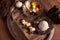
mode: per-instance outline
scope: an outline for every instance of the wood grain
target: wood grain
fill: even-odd
[[[0,40],[14,40],[10,33],[9,33],[6,23],[6,19],[4,19],[0,18]],[[44,5],[47,10],[48,10],[54,6],[54,5],[58,5],[57,6],[60,10],[60,0],[41,0],[41,3]],[[52,40],[60,40],[60,23],[59,25],[55,25],[55,30],[54,35]]]

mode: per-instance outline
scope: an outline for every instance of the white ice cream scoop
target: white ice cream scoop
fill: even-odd
[[[49,27],[49,26],[47,21],[41,21],[38,26],[39,26],[39,27],[42,31],[46,31]]]
[[[18,1],[16,4],[16,7],[20,8],[20,6],[21,8],[23,4],[22,3],[22,2]]]

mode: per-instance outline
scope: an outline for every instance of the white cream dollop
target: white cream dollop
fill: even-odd
[[[22,2],[18,1],[16,4],[16,7],[20,8],[20,6],[21,8],[23,4],[22,3]]]
[[[31,33],[32,32],[33,33],[36,29],[33,27],[29,27]]]

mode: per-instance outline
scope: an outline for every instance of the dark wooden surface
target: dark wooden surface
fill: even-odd
[[[55,24],[54,27],[55,28],[54,35],[52,39],[53,40],[60,40],[60,31],[59,33],[60,29],[60,24]]]
[[[6,20],[5,19],[1,19],[0,17],[0,40],[13,40],[13,38],[10,34],[7,27],[6,22]]]
[[[9,33],[6,23],[6,19],[4,19],[0,18],[0,40],[14,40],[10,33]],[[54,6],[55,5],[57,5],[58,8],[60,8],[60,0],[41,0],[42,3],[47,9],[48,10]],[[54,35],[52,39],[53,40],[60,40],[60,24],[55,24],[54,27],[55,28]]]

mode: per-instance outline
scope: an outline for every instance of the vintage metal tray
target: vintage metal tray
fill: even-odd
[[[49,21],[49,19],[46,18],[45,16],[43,17],[41,16],[41,14],[36,16],[29,17],[29,18],[22,14],[22,15],[20,11],[16,9],[14,6],[13,7],[11,7],[11,10],[9,12],[7,16],[7,25],[10,32],[11,34],[14,37],[15,40],[51,40],[54,33],[54,28],[53,28],[53,25],[51,21]],[[49,25],[52,28],[48,29],[45,33],[43,33],[43,35],[40,35],[40,34],[29,34],[26,32],[26,29],[23,29],[23,27],[22,27],[23,25],[20,24],[20,19],[24,18],[23,19],[26,19],[28,21],[32,22],[35,21],[36,18],[38,18],[39,19],[39,17],[41,17],[41,20],[45,20],[48,21]],[[15,16],[17,16],[17,18],[16,19],[14,19]],[[40,12],[43,13],[43,11]],[[22,16],[23,15],[23,16]],[[23,16],[24,16],[24,17]]]

